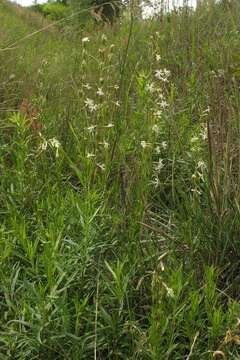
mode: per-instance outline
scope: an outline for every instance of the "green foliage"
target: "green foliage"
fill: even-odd
[[[103,0],[93,0],[92,3],[96,8],[97,11],[101,16],[103,20],[108,22],[113,23],[114,19],[118,18],[120,16],[120,12],[123,5],[120,0],[112,0],[108,2],[107,2]],[[98,10],[99,8],[99,12]]]
[[[34,12],[1,1],[0,6],[0,65],[0,124],[1,130],[0,147],[0,359],[174,359],[238,359],[240,338],[239,269],[240,250],[239,243],[240,218],[239,209],[239,56],[239,20],[238,3],[200,5],[195,12],[185,8],[156,19],[132,22],[123,17],[122,23],[89,32],[90,26],[76,33],[71,26],[63,33]],[[47,4],[51,8],[61,4]]]
[[[64,4],[59,2],[54,2],[52,3],[40,4],[34,5],[31,7],[33,11],[34,10],[40,12],[41,14],[51,20],[58,20],[66,18],[70,13],[70,8]]]
[[[83,27],[87,27],[91,22],[95,25],[113,24],[115,20],[119,18],[122,11],[125,5],[122,1],[118,0],[112,0],[108,2],[101,0],[70,0],[70,6],[72,10],[76,15],[75,19],[76,25]]]

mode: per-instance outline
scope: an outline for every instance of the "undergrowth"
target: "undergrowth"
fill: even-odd
[[[195,11],[183,8],[150,20],[122,19],[119,24],[74,33],[70,25],[62,32],[35,14],[4,2],[0,2],[0,128],[0,204],[0,351],[1,359],[192,359],[239,359],[240,328],[239,277],[240,248],[239,243],[240,220],[239,193],[240,178],[239,135],[240,86],[239,27],[240,14],[238,1],[201,4]]]

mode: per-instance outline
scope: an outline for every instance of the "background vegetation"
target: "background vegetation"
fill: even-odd
[[[0,205],[0,349],[1,359],[208,359],[240,359],[240,330],[239,275],[240,248],[239,243],[240,217],[239,197],[240,173],[239,85],[240,81],[239,33],[240,15],[238,1],[203,3],[194,11],[186,7],[146,20],[124,17],[113,25],[89,25],[75,32],[70,17],[65,23],[62,31],[37,14],[5,2],[0,2],[0,128]]]
[[[31,10],[38,12],[45,17],[51,20],[58,20],[66,18],[72,13],[74,13],[74,19],[71,19],[71,25],[75,22],[78,28],[85,28],[92,22],[99,24],[104,23],[113,24],[114,21],[119,18],[128,3],[128,0],[121,1],[119,0],[111,0],[107,1],[103,0],[57,0],[55,1],[49,1],[45,3],[41,4],[35,4],[30,6]]]

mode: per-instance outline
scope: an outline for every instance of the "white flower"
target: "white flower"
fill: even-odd
[[[57,148],[58,149],[61,145],[59,141],[55,138],[51,138],[53,139],[49,139],[49,142],[51,146]]]
[[[98,109],[98,105],[93,103],[95,102],[91,99],[87,98],[84,102],[86,106],[89,110],[90,112],[94,112],[95,111]]]
[[[206,116],[210,111],[210,107],[209,106],[202,112],[202,116]]]
[[[158,177],[154,177],[151,181],[150,184],[151,184],[156,188],[160,185],[160,181],[159,181]]]
[[[142,148],[146,148],[147,146],[147,145],[146,141],[141,141],[141,143],[140,143],[142,147]]]
[[[158,54],[156,54],[156,60],[159,61],[161,60],[161,56]]]
[[[199,162],[198,160],[197,167],[197,168],[202,170],[206,169],[206,165],[204,161],[200,160]]]
[[[154,171],[158,173],[159,173],[164,166],[163,161],[163,159],[159,159],[157,163],[156,161],[154,164]]]
[[[103,92],[102,88],[98,88],[97,93],[98,96],[104,96],[104,92]]]
[[[97,164],[97,165],[102,171],[106,171],[104,170],[106,169],[105,164]]]
[[[174,298],[174,292],[172,288],[169,288],[163,281],[163,284],[167,292],[167,295],[172,298]]]
[[[158,89],[159,94],[158,95],[159,99],[164,100],[165,99],[163,94],[162,93],[162,89]]]
[[[197,194],[200,195],[202,194],[201,191],[197,190],[199,189],[193,188],[191,190],[192,192]]]
[[[153,83],[147,83],[146,86],[146,90],[150,93],[154,93],[155,91],[155,87]]]
[[[169,77],[171,74],[170,70],[164,69],[163,70],[163,71],[166,77]]]
[[[83,84],[83,88],[84,87],[89,90],[91,89],[91,86],[87,83],[88,84]]]
[[[82,43],[85,43],[90,41],[88,37],[84,37],[83,39],[82,37]]]
[[[113,103],[118,107],[120,107],[120,102],[118,101],[114,102]]]
[[[101,40],[103,41],[107,41],[107,36],[104,34],[102,34]]]
[[[170,75],[170,71],[166,69],[161,69],[163,70],[156,70],[155,73],[155,77],[160,80],[164,82],[168,82],[168,79]]]
[[[156,124],[152,126],[152,131],[156,133],[156,134],[160,134],[159,133],[160,130],[158,125]]]
[[[98,143],[102,145],[103,145],[104,148],[107,149],[109,148],[109,143],[104,140],[105,141]]]
[[[162,272],[163,270],[164,272],[165,268],[163,261],[160,261],[160,266]]]
[[[159,104],[162,109],[166,109],[168,107],[168,103],[164,100],[162,100]]]
[[[194,143],[198,141],[199,140],[198,137],[194,136],[196,137],[192,137],[191,139],[191,143]]]
[[[225,71],[223,70],[225,69],[219,69],[217,70],[218,74],[219,77],[224,76]]]
[[[160,118],[162,114],[162,110],[158,110],[154,112],[154,115],[158,118]]]
[[[119,88],[119,86],[118,85],[114,85],[114,89],[118,90]]]
[[[200,133],[200,135],[202,139],[202,140],[206,140],[208,137],[207,129],[202,129]]]
[[[41,136],[43,140],[39,147],[40,152],[41,151],[45,151],[47,149],[48,145],[48,144],[52,147],[56,149],[56,159],[59,155],[59,149],[61,145],[59,141],[55,138],[54,138],[47,140],[46,139],[42,137],[41,132],[40,135]]]
[[[93,106],[94,106],[94,101],[91,99],[87,98],[84,102],[87,107],[90,108]]]
[[[166,149],[168,145],[166,141],[163,141],[161,144],[162,148],[165,149]]]
[[[146,140],[145,142],[144,140],[140,142],[141,147],[144,149],[150,146],[151,146],[151,144],[146,142]]]
[[[85,129],[87,130],[91,133],[93,133],[93,132],[97,126],[98,125],[91,125]]]
[[[45,138],[41,144],[40,143],[39,150],[44,151],[47,149],[48,143],[46,139]]]
[[[86,154],[87,159],[94,158],[95,156],[95,154],[93,153],[87,153],[87,156]]]
[[[107,125],[103,127],[106,128],[110,128],[114,127],[114,124],[110,123]]]
[[[59,154],[59,148],[61,145],[59,141],[55,138],[51,138],[53,139],[49,139],[49,142],[52,147],[56,148],[56,158],[58,158]]]
[[[162,78],[162,71],[160,70],[156,70],[155,75],[156,78],[161,80]]]
[[[155,153],[158,154],[160,154],[161,151],[160,146],[157,146],[155,149]]]

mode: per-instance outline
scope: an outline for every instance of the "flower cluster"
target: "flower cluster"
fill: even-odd
[[[207,165],[203,160],[199,160],[196,165],[196,169],[193,175],[192,174],[192,179],[194,182],[194,186],[195,187],[191,188],[191,192],[198,195],[200,195],[202,194],[199,184],[200,186],[200,182],[204,181],[204,177],[207,169]]]
[[[89,37],[84,37],[83,39],[82,37],[82,42],[83,44],[89,42],[90,41]]]
[[[160,183],[159,176],[161,172],[165,165],[164,164],[164,160],[160,158],[159,157],[158,161],[153,162],[153,170],[152,179],[150,183],[152,185],[156,188],[159,187]]]
[[[88,98],[84,101],[86,107],[91,113],[97,110],[98,109],[98,105],[94,103],[94,101],[92,99]]]
[[[39,147],[40,152],[46,151],[48,146],[49,146],[56,149],[56,158],[60,157],[59,156],[59,149],[61,145],[59,141],[55,138],[52,138],[47,140],[41,136],[42,138],[42,142]]]
[[[168,80],[171,74],[169,70],[165,69],[159,69],[161,70],[156,70],[155,73],[155,77],[159,80],[164,81],[162,82],[167,82],[170,80]]]

